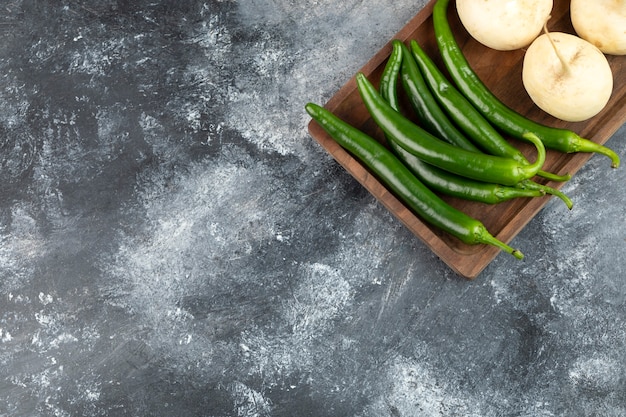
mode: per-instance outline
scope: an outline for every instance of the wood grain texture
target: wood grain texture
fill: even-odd
[[[604,110],[593,118],[583,122],[571,123],[558,120],[539,109],[530,99],[524,89],[521,78],[521,72],[524,50],[504,52],[490,49],[482,45],[469,36],[458,19],[454,2],[448,10],[451,27],[457,40],[468,60],[478,75],[497,97],[512,108],[534,120],[551,126],[567,128],[593,141],[604,144],[626,120],[626,56],[607,56],[614,75],[614,89],[612,97]],[[329,137],[317,123],[310,121],[309,134],[410,230],[450,267],[463,277],[474,279],[500,253],[499,249],[485,245],[466,245],[455,238],[425,223],[402,203],[361,164]],[[510,242],[547,203],[551,196],[541,198],[519,199],[495,205],[489,205],[444,197],[453,206],[482,221],[492,234],[502,241]],[[370,117],[360,98],[354,76],[326,103],[325,107],[347,122],[385,143],[382,133]],[[431,15],[436,0],[432,0],[394,37],[407,43],[414,38],[440,67],[444,68],[436,44]],[[589,159],[593,154],[565,154],[549,150],[544,169],[551,172],[575,174]],[[574,33],[569,14],[569,0],[555,0],[549,27],[551,31]],[[361,70],[377,86],[392,48],[391,39]],[[534,151],[529,144],[509,139],[533,161]],[[563,184],[537,179],[537,181],[559,189]],[[606,158],[606,169],[610,169],[610,160]]]

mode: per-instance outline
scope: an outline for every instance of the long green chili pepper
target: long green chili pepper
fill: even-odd
[[[411,50],[416,63],[422,74],[424,80],[431,90],[437,101],[450,117],[464,132],[489,153],[500,156],[508,157],[523,163],[528,163],[526,157],[515,147],[503,138],[500,134],[465,97],[443,74],[416,41],[411,40]],[[521,186],[531,189],[540,190],[544,193],[557,196],[571,209],[573,205],[572,201],[562,192],[556,189],[527,179]],[[561,176],[540,170],[537,175],[556,181],[565,181],[571,179],[570,175]]]
[[[474,152],[480,152],[480,150],[455,126],[437,103],[434,97],[422,76],[418,67],[409,50],[404,43],[396,39],[392,41],[393,48],[399,48],[402,52],[401,69],[400,76],[403,87],[406,92],[412,107],[416,113],[421,126],[430,133],[446,141],[463,149]]]
[[[343,121],[326,109],[313,103],[308,103],[305,108],[309,115],[340,145],[351,153],[363,163],[410,208],[425,221],[436,227],[449,233],[467,244],[485,244],[492,245],[514,256],[519,259],[523,259],[523,254],[491,235],[482,222],[469,216],[446,203],[417,179],[390,151],[377,141],[361,131]]]
[[[414,59],[425,81],[436,100],[450,117],[471,140],[488,153],[495,155],[509,157],[524,163],[528,161],[522,152],[503,138],[501,134],[488,122],[453,84],[449,81],[415,40],[411,40],[410,44]],[[568,181],[572,175],[558,175],[541,170],[537,174],[547,179],[555,181]]]
[[[496,204],[516,198],[529,197],[540,197],[546,195],[541,190],[509,186],[478,181],[462,177],[449,172],[427,164],[392,141],[391,140],[390,145],[392,150],[414,175],[415,175],[427,186],[434,190],[447,195],[488,204]]]
[[[400,103],[398,98],[397,89],[398,78],[401,70],[403,55],[403,51],[400,45],[395,42],[392,42],[392,50],[383,71],[379,85],[380,94],[389,104],[395,111],[400,111]]]
[[[457,87],[490,122],[507,134],[522,140],[523,134],[530,131],[539,137],[547,148],[566,153],[585,152],[593,152],[605,155],[611,159],[613,168],[618,168],[620,161],[619,156],[609,148],[582,137],[570,130],[551,127],[532,121],[504,104],[490,91],[472,69],[455,39],[450,27],[447,17],[447,11],[449,0],[437,0],[433,10],[433,20],[435,35],[443,61]]]
[[[402,163],[428,187],[440,193],[468,200],[476,201],[488,204],[494,204],[521,197],[539,197],[545,195],[543,191],[526,189],[476,181],[453,174],[423,162],[412,154],[402,148],[393,141],[388,139],[388,145]],[[393,48],[382,74],[379,86],[380,94],[394,110],[400,111],[400,105],[397,92],[397,82],[400,72],[404,52],[408,51],[398,42],[392,42]]]
[[[396,111],[380,96],[376,89],[362,73],[357,73],[356,79],[359,92],[371,116],[385,134],[409,152],[417,156],[424,161],[445,170],[476,180],[507,185],[514,185],[526,179],[533,177],[541,168],[545,160],[546,152],[540,140],[528,134],[528,138],[537,148],[537,160],[532,164],[522,164],[511,159],[463,150],[453,145],[446,143],[424,130]]]

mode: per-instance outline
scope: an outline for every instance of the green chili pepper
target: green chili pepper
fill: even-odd
[[[474,201],[490,204],[494,204],[522,197],[538,197],[546,194],[539,190],[526,189],[476,181],[453,174],[425,163],[398,145],[392,140],[388,140],[388,145],[402,163],[428,187],[443,194]],[[403,57],[403,49],[405,54],[407,49],[402,48],[402,43],[394,41],[392,50],[382,74],[379,87],[382,98],[386,100],[394,110],[401,111],[396,87]]]
[[[523,163],[528,163],[526,157],[515,147],[503,138],[500,134],[475,108],[443,74],[416,41],[412,39],[410,47],[418,67],[422,72],[423,78],[429,87],[437,101],[450,117],[461,129],[485,150],[494,155],[508,157]],[[540,190],[546,194],[558,196],[570,210],[573,206],[572,201],[562,191],[528,180],[520,184],[528,189]],[[537,175],[556,181],[565,181],[570,179],[571,175],[560,176],[540,170]]]
[[[437,0],[433,10],[433,22],[436,40],[444,63],[457,87],[478,110],[494,125],[508,135],[521,139],[526,132],[532,132],[541,139],[547,148],[566,153],[583,152],[595,152],[609,157],[612,162],[612,167],[617,168],[620,162],[619,156],[611,149],[587,139],[581,137],[572,131],[565,129],[551,127],[532,121],[504,104],[489,90],[472,69],[455,39],[447,19],[447,11],[449,0]]]
[[[451,118],[470,139],[488,153],[495,155],[509,157],[521,162],[528,162],[523,153],[507,141],[502,136],[465,97],[444,75],[416,41],[412,40],[410,44],[414,59],[425,81],[436,100]],[[572,178],[570,174],[558,175],[540,170],[537,175],[555,181],[566,181]]]
[[[395,111],[400,111],[400,103],[398,98],[397,89],[398,78],[401,70],[403,55],[403,51],[400,45],[393,41],[392,44],[392,50],[383,71],[379,85],[380,94],[389,104]]]
[[[406,92],[412,107],[416,114],[421,126],[430,133],[446,141],[463,149],[474,152],[481,152],[450,120],[441,108],[437,103],[435,98],[424,80],[420,71],[408,48],[400,41],[396,39],[392,41],[393,47],[401,49],[401,67],[400,76],[403,87]]]
[[[476,180],[507,185],[514,185],[526,179],[533,177],[541,168],[546,156],[545,149],[540,140],[528,134],[527,140],[531,141],[537,148],[537,160],[532,164],[522,164],[511,159],[467,151],[442,141],[415,124],[395,110],[384,100],[373,86],[362,73],[357,73],[356,79],[359,92],[371,116],[385,134],[405,149],[426,162],[448,171]]]
[[[307,103],[306,108],[309,115],[334,139],[344,148],[351,153],[364,164],[392,191],[410,208],[426,222],[445,231],[458,238],[466,244],[485,244],[492,245],[514,256],[519,259],[523,259],[523,254],[491,235],[482,222],[469,216],[446,203],[417,179],[390,151],[377,141],[366,134],[343,121],[326,109],[313,103]]]
[[[433,190],[443,194],[463,199],[490,204],[496,204],[517,198],[530,197],[540,197],[546,194],[538,189],[515,187],[477,181],[459,176],[425,163],[415,156],[402,148],[391,140],[390,145],[392,150],[414,175],[420,179],[424,184]]]

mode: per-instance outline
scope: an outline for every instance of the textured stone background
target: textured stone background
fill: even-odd
[[[551,201],[514,241],[528,257],[522,262],[501,254],[476,281],[469,282],[453,274],[340,167],[307,135],[306,101],[323,103],[424,5],[425,1],[237,0],[188,1],[142,0],[10,0],[0,5],[0,416],[361,416],[621,416],[626,414],[626,330],[625,325],[626,169],[611,170],[604,157],[594,157],[564,189],[577,203],[573,212],[565,212],[560,201]],[[622,156],[626,155],[626,127],[607,143]]]

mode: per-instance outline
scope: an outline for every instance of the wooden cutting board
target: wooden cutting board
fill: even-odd
[[[593,118],[583,122],[571,123],[558,120],[539,109],[530,99],[524,89],[521,78],[521,73],[524,50],[503,52],[487,48],[470,37],[463,27],[456,12],[455,2],[451,2],[448,13],[451,26],[457,40],[472,67],[483,81],[504,103],[533,120],[552,126],[570,129],[588,139],[604,144],[626,120],[626,56],[607,56],[614,75],[614,89],[612,97],[604,110]],[[448,234],[426,224],[400,201],[372,174],[357,160],[339,146],[314,120],[309,123],[309,133],[341,165],[454,271],[467,278],[474,279],[500,253],[499,249],[485,245],[467,245]],[[455,207],[482,221],[491,233],[503,242],[510,242],[547,203],[552,196],[530,199],[518,199],[495,205],[490,205],[446,197],[442,197]],[[324,106],[342,119],[385,144],[384,136],[371,118],[360,98],[353,76]],[[437,64],[439,68],[444,69],[437,47],[432,22],[432,11],[436,0],[432,0],[394,37],[408,44],[410,40],[415,39]],[[565,154],[549,150],[544,170],[560,174],[569,173],[573,175],[589,160],[592,154]],[[375,54],[360,71],[377,86],[392,48],[391,40]],[[569,14],[569,0],[555,0],[549,30],[574,33]],[[533,161],[534,151],[530,145],[510,139],[517,146]],[[538,181],[559,189],[563,184],[537,179]],[[606,159],[606,169],[611,170],[609,158],[598,156]]]

